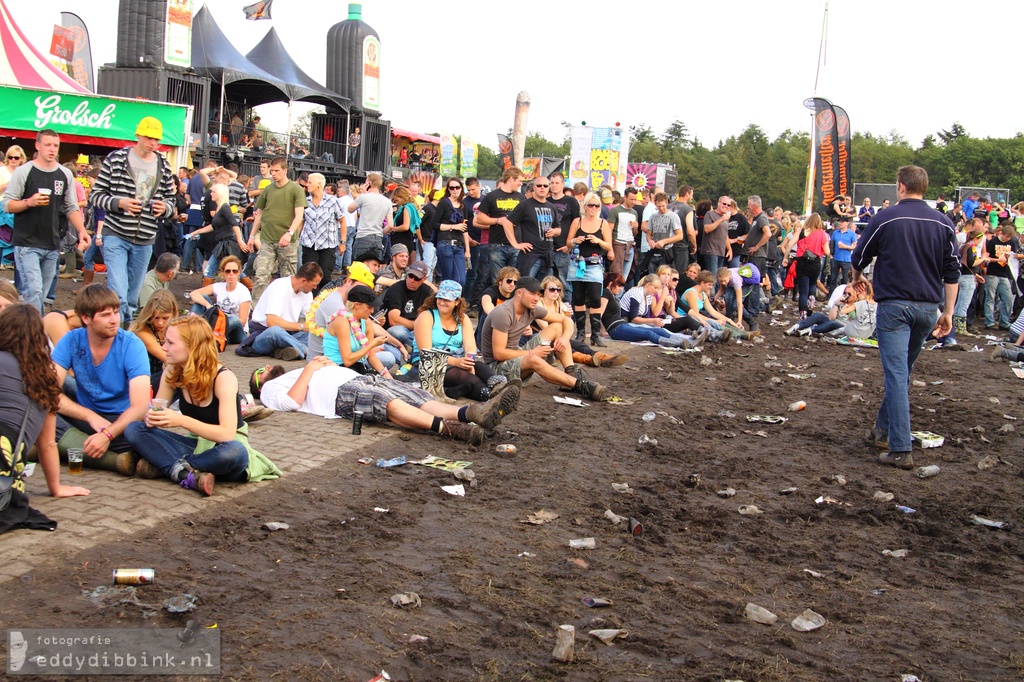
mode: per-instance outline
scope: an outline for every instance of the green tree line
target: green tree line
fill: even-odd
[[[697,200],[728,194],[741,199],[752,194],[760,195],[767,206],[780,205],[788,209],[799,210],[802,204],[810,146],[810,133],[787,130],[771,140],[759,126],[751,124],[737,136],[732,136],[712,147],[707,146],[689,132],[685,124],[677,119],[659,136],[647,125],[631,126],[630,161],[673,164],[677,168],[679,183],[693,185]],[[926,169],[931,177],[927,198],[935,198],[941,193],[952,198],[957,186],[1006,187],[1014,200],[1024,199],[1024,132],[1012,138],[974,138],[957,122],[949,128],[928,136],[916,148],[894,130],[885,135],[855,132],[851,143],[852,183],[893,183],[898,167],[914,163]],[[561,144],[551,141],[536,133],[529,133],[526,144],[526,156],[568,157],[569,152],[568,134]],[[479,145],[479,176],[485,179],[496,179],[500,172],[498,156],[491,148]]]

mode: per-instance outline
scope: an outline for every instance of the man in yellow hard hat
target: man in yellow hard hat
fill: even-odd
[[[106,212],[102,248],[107,270],[108,285],[120,296],[123,323],[130,322],[138,306],[139,295],[159,230],[159,220],[172,218],[174,211],[174,172],[167,160],[158,150],[162,136],[162,122],[155,117],[147,116],[140,121],[136,130],[136,145],[112,152],[104,159],[99,176],[93,183],[90,203]]]

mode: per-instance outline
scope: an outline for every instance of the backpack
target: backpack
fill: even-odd
[[[222,352],[226,349],[227,341],[226,337],[227,323],[227,317],[217,305],[213,305],[203,313],[204,319],[209,323],[213,333],[218,350]]]

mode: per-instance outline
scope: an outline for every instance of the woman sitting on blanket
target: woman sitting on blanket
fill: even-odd
[[[848,285],[839,300],[829,309],[828,313],[813,313],[784,332],[791,336],[808,336],[812,334],[818,335],[845,336],[852,339],[866,339],[874,335],[877,305],[873,298],[873,288],[870,282],[861,281]]]
[[[652,315],[651,308],[655,294],[660,292],[662,287],[660,278],[656,275],[648,275],[640,280],[640,284],[620,296],[625,283],[620,275],[609,273],[606,277],[602,317],[603,322],[613,340],[636,342],[648,341],[662,346],[688,349],[698,346],[708,337],[707,333],[698,334],[694,339],[679,333],[673,333],[664,328],[665,319]]]
[[[171,321],[164,343],[167,357],[156,398],[144,421],[131,423],[125,431],[125,437],[140,456],[136,473],[143,478],[167,477],[185,488],[212,496],[215,480],[239,482],[280,476],[280,470],[249,447],[239,402],[237,377],[220,363],[212,330],[206,320],[198,316],[186,316]],[[180,412],[167,408],[174,400],[179,402]],[[180,427],[191,433],[185,436],[170,430]]]
[[[456,399],[467,397],[477,401],[485,401],[490,399],[495,388],[507,382],[506,377],[495,374],[477,353],[472,324],[467,314],[468,305],[461,296],[462,288],[455,280],[445,280],[440,283],[436,294],[426,299],[421,307],[413,326],[418,349],[444,350],[450,354],[447,358],[447,369],[444,376],[444,394],[451,398]]]

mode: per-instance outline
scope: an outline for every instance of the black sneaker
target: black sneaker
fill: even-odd
[[[884,464],[888,464],[904,470],[908,470],[914,467],[913,457],[911,452],[888,452],[880,454],[878,458],[880,463]]]
[[[493,430],[502,420],[506,416],[516,410],[520,396],[521,388],[509,382],[504,390],[486,402],[473,404],[467,410],[467,418],[487,431]]]
[[[483,443],[485,437],[485,433],[484,429],[477,425],[472,423],[465,423],[452,419],[443,420],[444,428],[440,435],[456,440],[462,441],[474,445],[479,445]]]
[[[585,398],[597,401],[602,401],[606,398],[608,391],[606,387],[591,381],[580,379],[573,390]]]

